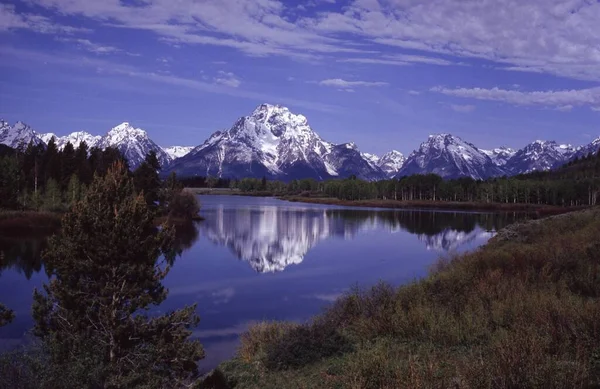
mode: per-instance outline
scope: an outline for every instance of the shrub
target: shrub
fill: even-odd
[[[176,194],[175,194],[169,203],[168,209],[169,211],[169,217],[174,218],[181,219],[192,220],[197,217],[200,210],[200,206],[196,197],[193,193],[183,190]]]

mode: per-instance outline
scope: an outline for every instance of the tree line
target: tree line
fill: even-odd
[[[372,182],[358,179],[352,175],[350,178],[319,181],[312,179],[293,180],[289,182],[252,178],[230,181],[230,187],[238,189],[243,192],[263,192],[278,195],[325,196],[342,200],[373,200],[377,199],[407,201],[473,202],[494,203],[512,203],[566,206],[597,205],[600,191],[600,153],[574,160],[557,170],[545,172],[537,172],[510,177],[500,177],[483,180],[476,180],[471,178],[445,179],[435,174],[425,174]]]
[[[127,161],[118,149],[110,147],[103,149],[95,147],[89,148],[86,142],[81,142],[76,149],[69,141],[61,151],[52,138],[47,145],[30,143],[17,149],[5,147],[0,148],[0,209],[47,211],[66,211],[72,205],[82,199],[87,189],[96,177],[103,177],[115,162],[122,163],[129,176],[133,178],[134,190],[138,193],[142,193],[148,206],[159,214],[170,214],[176,217],[188,217],[197,213],[194,196],[182,191],[183,186],[174,174],[161,181],[159,174],[161,168],[155,152],[151,151],[134,171],[130,170]]]

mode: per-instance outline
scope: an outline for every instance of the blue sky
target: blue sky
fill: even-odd
[[[551,139],[576,145],[585,144],[600,135],[600,36],[596,27],[600,24],[600,2],[589,0],[502,0],[311,0],[307,1],[267,0],[0,0],[0,117],[12,123],[20,119],[40,131],[63,135],[81,129],[97,135],[126,120],[146,130],[159,145],[199,145],[214,131],[230,127],[239,116],[247,115],[262,102],[286,105],[294,112],[304,114],[314,130],[327,140],[337,143],[355,141],[362,151],[382,154],[393,148],[408,154],[432,133],[453,133],[483,149],[506,145],[517,149],[536,139]]]

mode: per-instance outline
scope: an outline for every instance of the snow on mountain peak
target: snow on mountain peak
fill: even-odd
[[[384,176],[379,168],[370,164],[360,153],[354,144],[335,145],[325,141],[310,127],[305,116],[293,113],[288,108],[279,105],[261,104],[248,116],[240,117],[229,130],[214,133],[209,139],[172,165],[169,170],[181,175],[197,175],[225,177],[260,177],[264,176],[281,179],[308,178],[323,179],[333,176],[346,177],[352,174],[367,179],[380,178]]]
[[[490,157],[496,166],[504,166],[517,152],[511,148],[505,146],[501,146],[501,147],[490,150],[480,150],[484,153]]]
[[[150,139],[146,131],[134,127],[128,122],[124,122],[109,130],[106,135],[98,141],[97,146],[102,149],[109,147],[117,148],[125,157],[128,161],[131,168],[135,169],[143,162],[147,154],[151,151],[155,151],[160,165],[164,167],[170,163],[171,159],[167,153],[159,146]]]
[[[183,157],[184,156],[191,152],[195,147],[196,146],[173,146],[164,148],[163,149],[169,156],[172,160]]]
[[[491,158],[472,144],[450,134],[437,134],[429,137],[427,141],[423,142],[417,150],[413,151],[404,164],[398,175],[399,177],[416,174],[434,173],[446,178],[454,178],[466,176],[476,179],[483,179],[491,176],[502,175],[503,172],[492,162]]]
[[[0,143],[4,144],[10,147],[15,148],[22,146],[25,146],[31,142],[35,144],[43,143],[38,134],[28,125],[20,121],[18,121],[12,128],[6,121],[1,121],[0,126]]]
[[[509,159],[505,166],[506,170],[512,174],[520,174],[529,173],[535,171],[546,171],[557,167],[563,164],[569,160],[575,152],[574,148],[570,145],[566,144],[560,145],[554,141],[550,141],[536,140],[518,151]]]
[[[396,175],[400,171],[404,164],[406,160],[405,156],[400,152],[396,150],[392,150],[382,156],[379,160],[377,164],[382,171],[390,178]]]

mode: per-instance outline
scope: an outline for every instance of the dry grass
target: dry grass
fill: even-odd
[[[368,290],[354,290],[340,299],[323,314],[305,325],[260,324],[244,335],[239,358],[222,366],[229,387],[244,388],[295,387],[310,388],[560,388],[600,388],[600,210],[589,210],[513,227],[513,232],[494,239],[483,249],[441,263],[428,278],[396,289],[382,283]],[[319,336],[323,333],[336,342],[328,342]]]

